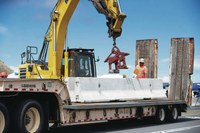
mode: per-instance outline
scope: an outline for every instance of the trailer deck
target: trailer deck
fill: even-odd
[[[135,107],[152,106],[169,105],[186,104],[185,101],[179,100],[174,101],[172,100],[158,100],[154,99],[156,100],[143,100],[128,102],[119,102],[103,103],[72,103],[72,105],[64,105],[64,109],[74,110],[78,110],[93,109],[100,109],[105,108],[103,109],[114,108],[122,108]]]

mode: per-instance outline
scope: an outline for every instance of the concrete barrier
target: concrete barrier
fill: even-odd
[[[116,79],[108,78],[80,78],[82,77],[72,78],[71,77],[64,80],[66,81],[70,96],[72,102],[97,102],[118,101],[136,100],[141,99],[163,99],[167,98],[165,94],[166,93],[164,89],[163,90],[163,85],[162,80],[158,79],[147,79],[127,78],[120,78]]]

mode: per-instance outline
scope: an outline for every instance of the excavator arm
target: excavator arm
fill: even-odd
[[[122,13],[119,2],[118,0],[91,0],[93,4],[99,13],[104,14],[106,17],[107,21],[108,31],[109,37],[112,37],[115,43],[115,39],[121,35],[122,30],[122,26],[123,22],[126,17],[127,16],[123,13]]]
[[[56,5],[51,14],[51,22],[44,41],[47,42],[48,42],[49,46],[48,53],[48,67],[49,71],[51,71],[53,76],[51,77],[59,78],[61,75],[61,66],[63,53],[66,35],[66,32],[68,24],[79,2],[79,0],[59,0]]]

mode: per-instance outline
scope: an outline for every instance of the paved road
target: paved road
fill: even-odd
[[[85,133],[199,133],[200,129],[200,116],[198,119],[190,118],[181,118],[175,123],[168,123],[160,125],[155,124],[150,121],[151,120],[145,121],[138,120],[136,121],[131,120],[129,121],[125,121],[105,123],[89,125],[73,126],[63,128],[59,128],[52,130],[51,129],[51,133],[80,133],[78,132]]]
[[[52,129],[50,133],[81,133],[199,133],[200,129],[200,109],[199,107],[197,108],[189,108],[188,113],[184,113],[182,117],[180,117],[176,123],[167,123],[160,125],[154,123],[151,119],[137,120],[136,120],[116,121],[107,123],[101,123],[89,125],[70,126],[68,127]]]

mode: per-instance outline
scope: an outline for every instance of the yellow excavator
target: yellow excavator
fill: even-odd
[[[23,52],[21,55],[22,61],[19,67],[19,78],[45,78],[58,79],[62,79],[66,77],[96,77],[96,70],[94,54],[93,49],[71,49],[65,48],[66,31],[71,17],[73,14],[80,0],[59,0],[51,13],[51,21],[48,29],[44,38],[42,49],[37,60],[33,59],[33,55],[38,53],[37,47],[27,46],[26,52]],[[117,0],[90,0],[99,13],[104,14],[106,18],[107,22],[106,23],[108,27],[108,31],[109,37],[113,37],[114,45],[116,44],[116,38],[120,36],[122,31],[122,26],[123,22],[126,17],[126,15],[121,11],[119,1]]]

